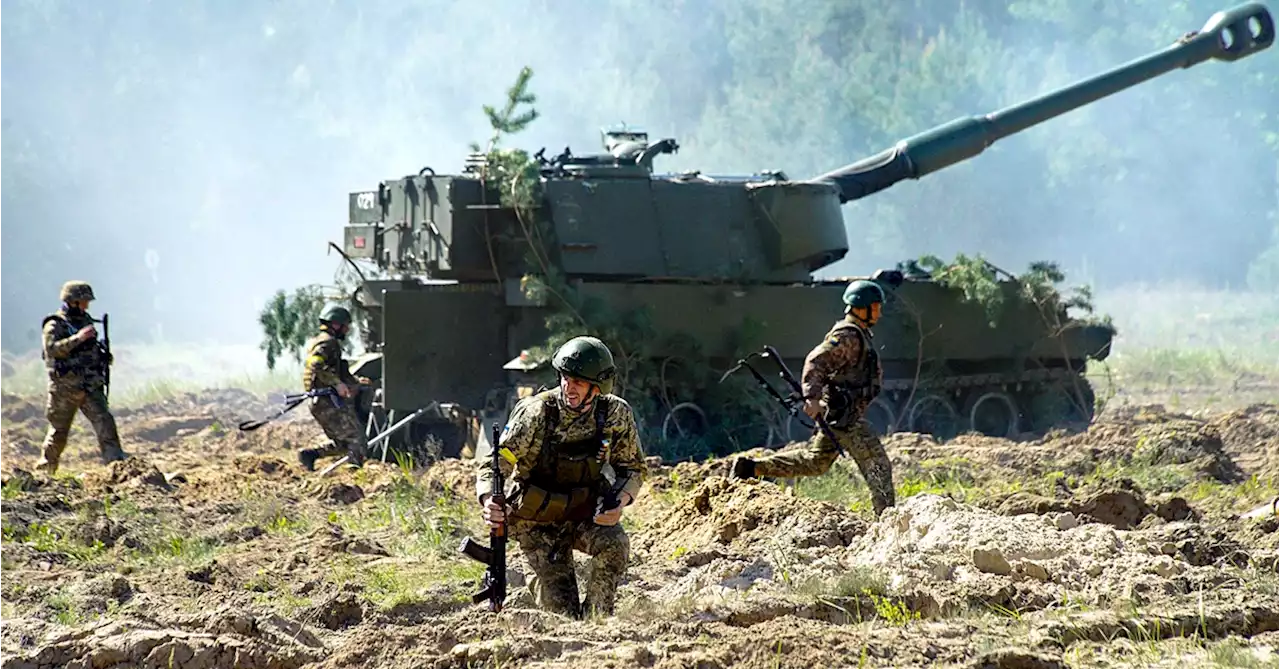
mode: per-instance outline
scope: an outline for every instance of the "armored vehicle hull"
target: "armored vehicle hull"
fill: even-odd
[[[958,292],[928,280],[907,279],[893,292],[875,335],[885,372],[884,390],[867,417],[880,432],[913,431],[947,437],[969,430],[1000,436],[1090,421],[1094,394],[1083,374],[1087,360],[1104,360],[1109,353],[1112,331],[1104,326],[1080,324],[1056,335],[1045,315],[1023,303],[1002,313],[993,328],[981,306],[961,300]],[[398,283],[394,287],[376,283],[382,300],[363,304],[365,312],[381,314],[382,353],[363,357],[360,373],[380,378],[388,409],[403,415],[425,404],[425,398],[440,398],[494,414],[504,414],[518,388],[533,385],[525,371],[504,370],[503,365],[548,336],[544,323],[553,310],[526,302],[513,287],[495,283]],[[807,353],[841,314],[838,307],[848,279],[776,285],[582,282],[576,289],[623,312],[647,310],[655,331],[684,334],[700,344],[702,354],[719,369],[728,369],[742,353],[741,324],[754,323],[753,336],[774,346],[793,369],[799,370]],[[646,416],[651,426],[670,435],[678,429],[706,430],[710,421],[696,395],[669,399],[657,415]],[[734,435],[774,445],[805,436],[797,425],[766,415],[750,434]],[[424,419],[419,428],[461,448],[463,432],[452,418],[440,425]],[[661,352],[658,359],[682,355],[680,350]],[[396,361],[381,370],[383,360]]]

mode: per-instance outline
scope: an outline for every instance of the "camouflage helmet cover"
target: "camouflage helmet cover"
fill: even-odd
[[[351,324],[352,318],[350,311],[344,307],[334,304],[329,304],[320,312],[319,319],[322,322],[335,323],[345,325]]]
[[[67,302],[81,300],[96,300],[91,285],[84,281],[73,280],[63,284],[60,293],[60,301]]]
[[[850,307],[868,307],[874,303],[884,303],[884,293],[882,288],[874,282],[866,280],[855,280],[850,283],[843,294],[843,302]]]
[[[613,357],[607,346],[598,338],[586,336],[579,336],[568,341],[557,350],[552,360],[552,367],[560,374],[588,381],[601,387],[602,392],[609,393],[612,388],[612,382],[616,371]]]

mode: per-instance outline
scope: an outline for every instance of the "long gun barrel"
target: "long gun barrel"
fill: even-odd
[[[908,138],[877,154],[809,180],[831,182],[838,188],[841,204],[862,198],[907,179],[916,179],[977,155],[998,140],[1178,68],[1188,68],[1211,59],[1231,62],[1270,48],[1275,38],[1274,21],[1267,8],[1258,3],[1249,3],[1213,14],[1200,31],[1187,34],[1169,47],[1116,68],[1030,100],[986,115],[961,118]]]

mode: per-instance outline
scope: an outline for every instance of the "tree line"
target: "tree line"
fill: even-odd
[[[519,137],[531,149],[595,151],[599,128],[622,120],[680,140],[682,149],[658,167],[719,173],[781,169],[795,179],[819,174],[958,116],[992,111],[1164,47],[1226,5],[1202,0],[1109,3],[987,0],[941,3],[920,0],[628,0],[459,3],[284,0],[232,8],[213,0],[137,5],[20,1],[7,3],[3,34],[4,72],[3,169],[5,349],[27,348],[64,278],[99,276],[114,307],[137,315],[120,321],[120,338],[198,338],[211,336],[187,300],[219,314],[226,336],[255,337],[257,311],[277,288],[322,281],[337,263],[324,242],[340,238],[347,193],[431,164],[438,172],[459,170],[469,143],[488,136],[481,111],[525,64],[537,71],[540,119]],[[1209,63],[1167,75],[996,144],[977,159],[847,206],[851,254],[825,274],[866,273],[910,257],[977,252],[1008,268],[1047,258],[1058,261],[1072,280],[1102,285],[1190,281],[1214,287],[1277,289],[1277,53],[1274,49],[1237,63]]]

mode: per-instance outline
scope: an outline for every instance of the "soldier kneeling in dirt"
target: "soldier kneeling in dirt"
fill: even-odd
[[[506,518],[508,535],[518,542],[534,575],[529,586],[541,608],[579,618],[589,614],[613,615],[616,591],[629,560],[629,540],[620,523],[622,509],[633,502],[647,473],[633,410],[625,400],[609,393],[616,368],[610,351],[599,339],[579,336],[566,343],[556,353],[551,364],[560,376],[559,386],[524,399],[514,408],[498,444],[515,458],[501,462],[508,484],[506,509],[492,500],[492,476],[489,457],[477,453],[477,492],[485,521],[495,528]],[[593,556],[584,600],[580,603],[572,553],[575,549]],[[610,468],[616,480],[611,484],[608,479]]]
[[[307,470],[314,470],[316,460],[321,457],[347,454],[349,465],[361,466],[366,456],[367,438],[356,414],[354,403],[360,381],[351,375],[347,363],[342,357],[342,342],[349,331],[352,317],[346,308],[330,304],[319,314],[320,333],[308,342],[303,374],[303,386],[305,393],[320,388],[333,388],[339,397],[322,396],[309,399],[309,410],[332,443],[320,449],[306,448],[298,452],[299,461]]]

